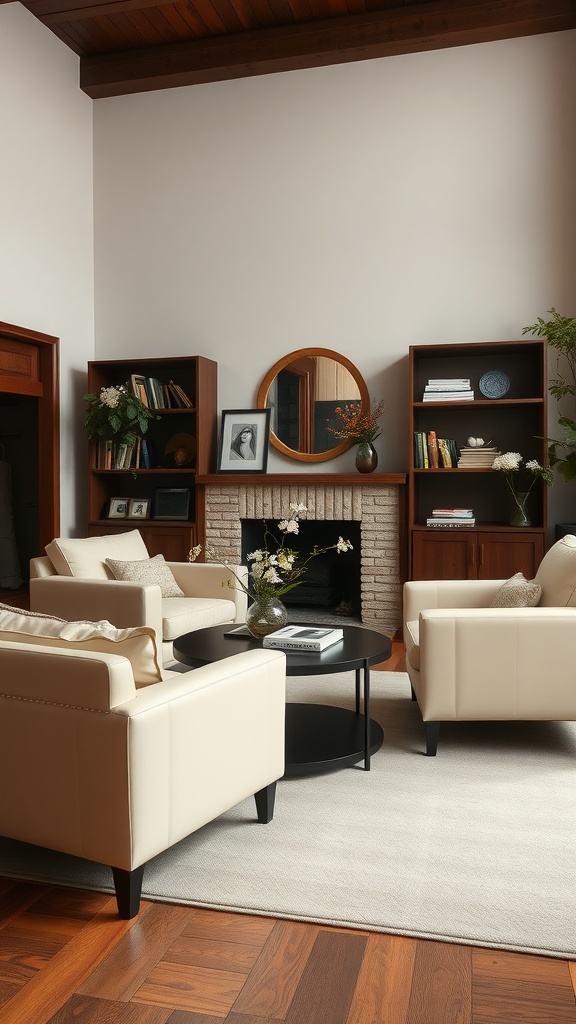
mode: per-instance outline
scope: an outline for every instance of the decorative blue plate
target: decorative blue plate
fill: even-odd
[[[480,379],[479,384],[479,388],[481,392],[485,397],[495,399],[504,397],[508,393],[510,386],[510,381],[507,375],[501,371],[496,370],[486,372]]]

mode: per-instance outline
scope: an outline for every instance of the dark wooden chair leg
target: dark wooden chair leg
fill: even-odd
[[[112,867],[113,878],[119,915],[122,919],[130,919],[136,916],[139,911],[144,870],[145,864],[131,871],[123,869]]]
[[[425,722],[424,724],[426,741],[426,756],[435,756],[437,752],[438,740],[439,740],[440,722]]]
[[[270,822],[273,817],[277,782],[274,782],[269,785],[255,794],[255,798],[258,822],[266,824]]]

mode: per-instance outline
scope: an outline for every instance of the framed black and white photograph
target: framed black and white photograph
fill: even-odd
[[[154,510],[154,519],[159,520],[188,520],[190,497],[190,489],[186,488],[158,488],[155,493]]]
[[[267,467],[271,409],[253,409],[251,410],[226,410],[222,412],[222,418],[218,468],[218,472],[239,473],[265,473]]]
[[[110,501],[108,513],[108,518],[126,518],[128,513],[128,508],[129,502],[127,498],[117,497],[112,497]]]
[[[150,511],[151,500],[148,498],[132,498],[129,503],[128,516],[129,518],[142,519],[149,519]]]

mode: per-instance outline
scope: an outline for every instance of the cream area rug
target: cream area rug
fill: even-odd
[[[368,773],[358,766],[328,774],[287,779],[279,782],[274,820],[267,826],[257,824],[251,798],[147,864],[142,894],[152,899],[557,956],[576,958],[576,726],[571,723],[455,723],[442,726],[437,758],[425,758],[423,729],[417,705],[411,701],[408,677],[402,673],[372,672],[372,716],[383,725],[385,740]],[[9,840],[0,840],[0,874],[112,891],[110,871],[104,867]],[[287,680],[289,699],[353,707],[352,673]]]

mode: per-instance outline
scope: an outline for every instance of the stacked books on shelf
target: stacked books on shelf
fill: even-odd
[[[433,510],[431,517],[427,517],[426,524],[428,526],[444,528],[468,526],[475,526],[475,519],[473,510],[469,508],[437,508]]]
[[[414,431],[414,468],[458,468],[460,449],[454,439],[438,438],[436,431],[432,430],[427,432],[421,431]]]
[[[126,444],[102,439],[97,442],[95,452],[95,469],[115,470],[147,468],[152,468],[152,455],[149,441],[139,437],[134,444]]]
[[[264,637],[262,646],[276,649],[301,651],[320,652],[343,639],[343,629],[326,627],[326,628],[294,626],[286,626]]]
[[[462,446],[460,450],[460,456],[458,460],[458,468],[491,468],[494,460],[501,452],[495,447],[489,447],[485,446],[475,447]]]
[[[156,378],[133,374],[130,380],[132,391],[148,409],[193,408],[193,403],[182,387],[171,380],[167,384],[163,384]]]
[[[424,389],[423,400],[425,402],[466,401],[470,401],[474,399],[474,392],[471,386],[470,379],[460,378],[439,378],[435,379],[430,379]]]

